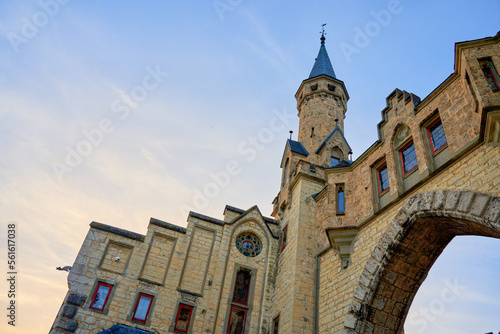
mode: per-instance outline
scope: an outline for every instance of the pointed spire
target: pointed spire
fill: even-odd
[[[309,78],[312,78],[321,75],[326,75],[332,77],[336,79],[335,73],[331,64],[325,45],[325,41],[326,39],[324,29],[325,24],[323,24],[322,35],[320,39],[321,40],[321,44],[319,52],[317,58],[315,59],[315,63],[311,71]]]

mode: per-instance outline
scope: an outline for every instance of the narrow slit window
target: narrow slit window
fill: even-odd
[[[283,228],[282,237],[282,242],[281,247],[282,251],[286,246],[287,242],[287,232],[288,226],[285,226],[284,230]]]
[[[279,316],[278,316],[274,319],[273,324],[273,330],[272,334],[279,334]]]
[[[189,324],[190,324],[193,307],[188,305],[180,304],[179,307],[178,312],[176,317],[174,330],[183,333],[187,333],[189,328]]]
[[[154,297],[152,296],[140,293],[137,301],[132,319],[132,320],[140,322],[145,323],[148,317],[151,308],[152,302]]]
[[[110,295],[113,285],[102,283],[98,283],[94,295],[90,304],[89,308],[94,310],[103,311],[106,305]]]
[[[414,144],[412,141],[408,144],[405,147],[399,151],[403,173],[403,175],[405,175],[416,168],[418,165]]]
[[[389,189],[389,180],[388,175],[387,164],[384,164],[384,165],[377,169],[377,175],[379,194],[385,193],[384,192]]]
[[[437,151],[441,148],[445,146],[447,144],[447,140],[444,131],[442,123],[440,119],[437,119],[427,130],[432,150],[433,153]]]
[[[345,211],[345,201],[344,186],[337,186],[337,214],[343,214]]]

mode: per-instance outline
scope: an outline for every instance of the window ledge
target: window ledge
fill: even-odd
[[[418,170],[418,165],[416,166],[405,174],[403,175],[403,179],[405,179],[415,172],[416,171]]]
[[[432,152],[432,156],[434,157],[443,151],[447,148],[448,148],[448,143],[446,143],[438,149],[436,151]]]

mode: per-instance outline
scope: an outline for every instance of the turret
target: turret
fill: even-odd
[[[308,152],[315,152],[328,135],[338,126],[343,134],[344,130],[344,120],[347,109],[347,102],[349,98],[347,91],[343,82],[336,77],[325,46],[325,35],[323,31],[321,38],[321,46],[313,67],[308,78],[302,82],[295,96],[297,103],[298,115],[300,119],[298,141],[302,143]]]

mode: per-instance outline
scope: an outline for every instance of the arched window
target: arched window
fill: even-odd
[[[334,166],[341,162],[343,158],[343,154],[340,148],[336,147],[332,149],[331,153],[330,166]]]

